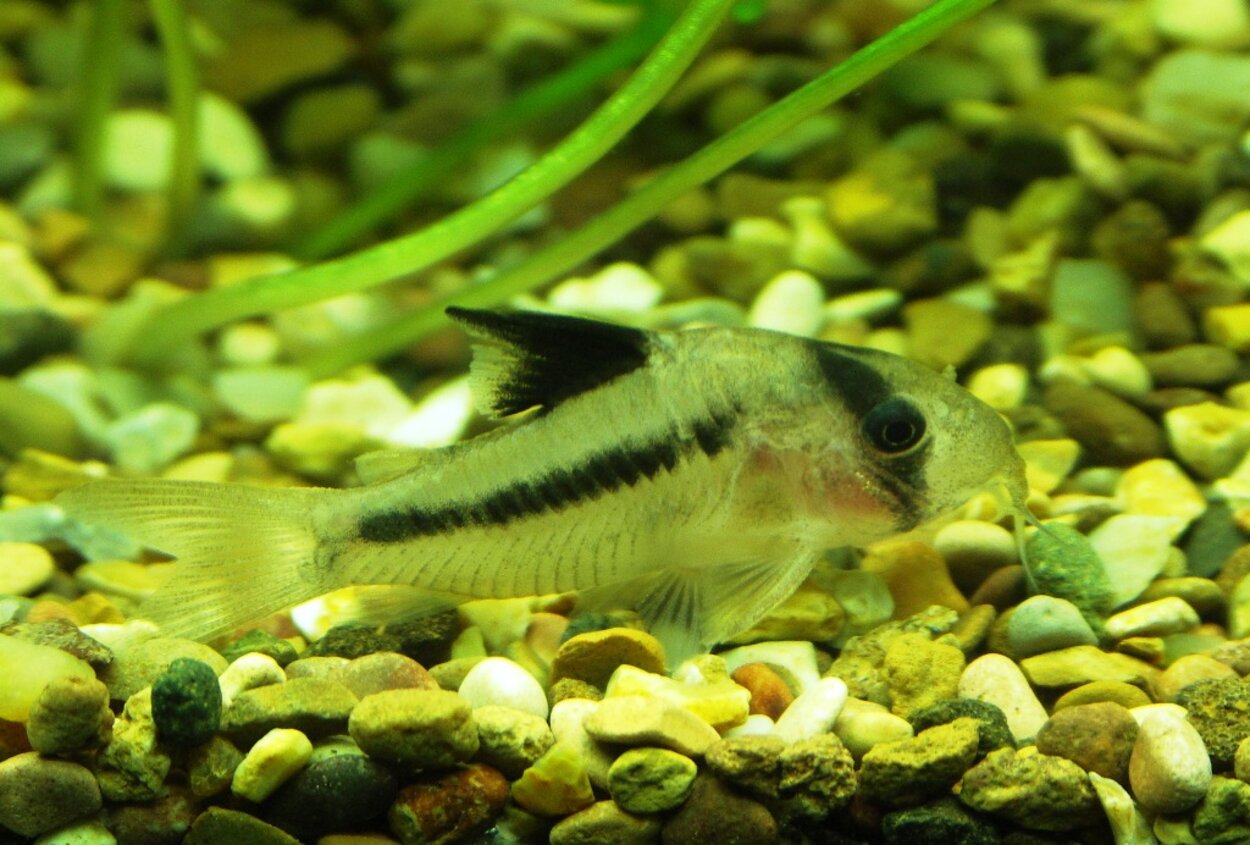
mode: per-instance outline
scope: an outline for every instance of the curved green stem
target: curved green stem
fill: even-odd
[[[173,130],[173,146],[169,186],[166,237],[166,251],[175,254],[181,252],[188,234],[187,225],[194,211],[200,188],[198,165],[198,75],[183,0],[151,0],[151,7],[156,27],[165,52],[166,87]]]
[[[164,352],[185,338],[238,319],[365,289],[420,270],[485,238],[529,210],[599,159],[661,99],[697,55],[735,0],[693,0],[653,52],[624,85],[554,150],[491,194],[417,232],[335,260],[191,296],[153,315],[130,357],[142,364],[158,368]]]
[[[326,224],[302,239],[292,251],[301,259],[314,260],[336,254],[416,202],[461,167],[482,147],[534,123],[592,89],[615,71],[633,64],[653,46],[674,19],[675,14],[665,7],[653,7],[627,32],[597,48],[568,67],[522,92],[498,109],[460,130],[438,148],[425,155]]]
[[[790,128],[854,90],[907,55],[928,44],[957,23],[992,4],[996,0],[940,0],[810,82],[683,160],[572,234],[527,257],[524,261],[487,281],[420,308],[305,360],[303,364],[315,377],[331,374],[353,364],[374,360],[396,352],[447,323],[443,310],[450,305],[483,307],[498,304],[515,295],[535,288],[572,268],[641,225],[682,194],[716,176],[777,138]]]
[[[125,6],[123,0],[96,0],[91,5],[91,14],[80,59],[82,71],[78,76],[82,81],[75,134],[76,159],[73,188],[75,204],[80,211],[92,219],[98,216],[103,203],[105,134],[106,124],[115,101],[118,87],[120,46],[123,37]]]

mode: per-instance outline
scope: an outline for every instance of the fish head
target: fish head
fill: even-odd
[[[817,365],[805,392],[819,408],[805,417],[819,421],[819,432],[808,427],[806,451],[809,459],[804,475],[810,514],[827,521],[839,543],[863,543],[911,529],[953,509],[982,492],[1004,493],[1012,508],[1022,511],[1028,490],[1023,461],[1014,448],[1012,430],[998,413],[945,375],[908,359],[881,351],[812,341],[807,346]]]

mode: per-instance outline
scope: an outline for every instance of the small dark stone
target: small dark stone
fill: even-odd
[[[1046,390],[1043,401],[1046,408],[1063,423],[1069,434],[1083,446],[1091,463],[1119,466],[1132,464],[1166,455],[1166,442],[1161,428],[1142,412],[1108,391],[1096,387],[1066,382],[1056,382]]]
[[[411,658],[424,666],[434,666],[449,659],[451,643],[460,632],[461,628],[457,611],[453,609],[444,612],[425,615],[410,621],[387,625],[384,633],[397,639],[397,647],[392,649]]]
[[[1167,219],[1155,206],[1141,200],[1131,200],[1096,224],[1092,237],[1092,246],[1097,254],[1120,267],[1135,279],[1144,280],[1166,278],[1171,266],[1171,254],[1169,244],[1171,233]]]
[[[977,719],[979,731],[978,755],[984,755],[995,749],[1002,747],[1014,748],[1015,744],[1004,713],[994,704],[974,699],[962,698],[946,700],[924,708],[910,715],[909,720],[917,734],[929,728],[951,722],[963,716]]]
[[[312,840],[323,834],[351,829],[384,814],[397,796],[398,785],[393,775],[386,769],[362,755],[344,754],[322,759],[311,764],[280,789],[268,802],[269,811],[267,816],[272,823],[305,841]]]
[[[573,615],[560,639],[561,644],[580,634],[609,629],[620,625],[620,620],[609,614],[597,612],[586,612]]]
[[[392,635],[379,633],[375,627],[356,624],[345,624],[333,627],[322,638],[311,645],[304,653],[304,657],[319,656],[331,656],[351,659],[382,651],[399,651],[399,639]]]
[[[249,845],[301,845],[298,841],[281,830],[249,814],[219,807],[210,807],[196,819],[184,841],[184,845],[238,845],[243,842]]]
[[[50,312],[36,309],[0,310],[0,375],[13,375],[44,357],[70,350],[74,341],[74,332],[71,326],[61,317]]]
[[[882,818],[883,841],[889,845],[914,845],[919,842],[928,845],[995,845],[999,840],[995,825],[965,808],[952,798],[943,798],[926,804],[889,813]]]
[[[294,646],[266,631],[259,629],[253,629],[225,647],[222,651],[223,657],[230,662],[247,653],[262,653],[272,658],[283,668],[298,657]]]
[[[1165,351],[1143,353],[1140,358],[1151,374],[1156,385],[1162,387],[1172,386],[1218,388],[1239,377],[1240,361],[1238,355],[1232,350],[1218,345],[1196,343],[1179,346]]]
[[[220,725],[222,706],[221,690],[214,670],[204,662],[189,658],[178,658],[173,661],[165,672],[158,676],[152,686],[152,708],[153,718],[160,739],[173,745],[188,746],[199,745],[212,737]]]
[[[686,802],[667,822],[662,829],[662,842],[666,845],[772,845],[778,838],[777,823],[769,811],[760,803],[737,794],[714,777],[699,775]]]

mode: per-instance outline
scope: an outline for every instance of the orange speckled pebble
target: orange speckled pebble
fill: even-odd
[[[743,665],[731,674],[732,680],[750,691],[751,695],[748,711],[752,714],[762,714],[776,720],[794,699],[794,695],[780,675],[766,664],[757,662]]]

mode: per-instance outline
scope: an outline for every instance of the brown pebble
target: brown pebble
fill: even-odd
[[[457,842],[471,839],[487,830],[503,810],[509,794],[509,784],[502,774],[490,767],[480,764],[471,764],[461,769],[405,787],[399,794],[387,814],[391,831],[403,842]]]
[[[908,540],[877,545],[861,562],[862,569],[880,574],[885,581],[895,601],[894,619],[904,619],[935,605],[951,608],[959,612],[966,611],[970,606],[967,600],[954,585],[944,559],[931,545]]]
[[[1155,349],[1166,349],[1192,342],[1198,336],[1196,324],[1183,301],[1167,283],[1155,282],[1141,285],[1138,289],[1133,304],[1133,312],[1139,329],[1148,346]]]
[[[1230,382],[1236,377],[1240,366],[1239,358],[1233,350],[1213,344],[1189,344],[1161,351],[1141,354],[1140,358],[1150,372],[1157,387],[1169,387],[1176,386],[1217,388]]]
[[[794,699],[793,693],[778,673],[766,664],[757,662],[743,665],[732,673],[731,680],[750,691],[751,695],[749,706],[749,713],[766,715],[775,721],[785,710]]]
[[[1043,404],[1065,427],[1069,434],[1081,444],[1090,463],[1118,466],[1129,465],[1166,455],[1166,443],[1161,427],[1143,412],[1106,390],[1091,386],[1061,381],[1053,384],[1044,392]]]
[[[707,775],[699,775],[686,802],[664,825],[661,836],[664,845],[772,845],[778,840],[778,830],[775,819],[763,804],[736,794],[714,777]]]
[[[1114,702],[1105,701],[1068,707],[1053,714],[1036,736],[1036,747],[1039,752],[1067,758],[1086,770],[1127,785],[1128,767],[1138,727],[1136,721],[1126,708]]]
[[[1002,611],[1017,604],[1026,597],[1026,581],[1024,567],[1017,564],[1002,567],[990,574],[981,584],[969,599],[973,606],[988,605]]]

